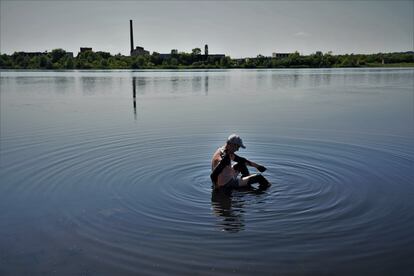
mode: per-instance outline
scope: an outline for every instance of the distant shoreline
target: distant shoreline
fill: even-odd
[[[414,52],[410,51],[406,52],[370,54],[369,55],[361,54],[334,55],[330,52],[326,53],[318,52],[314,54],[304,56],[297,52],[278,57],[270,57],[259,55],[257,57],[236,59],[222,55],[202,55],[199,50],[188,53],[173,51],[167,56],[156,53],[125,56],[119,54],[113,56],[109,53],[103,52],[94,52],[90,50],[81,51],[76,57],[62,49],[55,49],[50,52],[16,52],[12,55],[0,54],[0,69],[22,69],[29,70],[33,69],[58,70],[72,69],[89,70],[128,69],[156,70],[165,69],[238,69],[293,69],[326,68],[365,68],[414,67]]]
[[[78,68],[70,69],[63,68],[61,69],[29,68],[0,68],[1,71],[113,71],[121,70],[130,71],[136,70],[143,71],[160,70],[171,71],[192,70],[196,71],[203,70],[290,70],[313,69],[366,69],[370,68],[371,69],[392,68],[399,69],[397,68],[406,69],[414,69],[414,63],[398,63],[396,64],[387,64],[383,65],[379,64],[373,64],[368,66],[350,67],[299,67],[277,68],[264,68],[266,67],[246,68],[237,67],[229,68],[198,68],[190,67],[168,68],[140,68],[136,69],[128,68],[115,68],[117,69],[109,68],[99,68],[77,69]]]

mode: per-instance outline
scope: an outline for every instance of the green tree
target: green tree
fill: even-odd
[[[339,67],[356,67],[357,65],[357,61],[354,55],[344,55],[346,56],[342,56],[342,59],[341,57]]]
[[[191,64],[193,63],[201,60],[201,49],[199,48],[194,48],[193,50],[192,48],[191,59],[188,63]]]
[[[294,66],[299,65],[300,54],[297,51],[293,53],[288,55],[287,62],[288,66]]]
[[[11,59],[10,56],[6,55],[7,54],[3,54],[1,55],[0,56],[0,68],[4,69],[8,69],[13,67],[13,64]]]
[[[257,67],[256,60],[257,59],[249,58],[248,60],[247,58],[244,64],[244,68],[255,68]]]
[[[147,62],[146,63],[146,58],[143,56],[138,56],[132,61],[131,68],[136,69],[141,69],[145,67]]]
[[[100,68],[104,69],[108,69],[109,63],[108,64],[108,59],[101,59],[100,63],[99,67],[100,65]]]
[[[65,63],[64,67],[66,68],[64,69],[73,69],[74,67],[74,63],[73,58],[68,58]]]
[[[192,49],[192,54],[193,56],[197,56],[201,55],[201,49],[199,48],[196,48]]]
[[[39,69],[40,67],[40,58],[39,56],[35,56],[31,58],[29,62],[28,68],[31,69]]]
[[[66,57],[67,55],[66,51],[62,49],[53,49],[50,54],[52,64],[53,63],[55,63]]]
[[[159,53],[155,52],[154,51],[150,58],[150,62],[154,64],[155,66],[160,65],[162,64],[162,60]]]
[[[228,68],[231,67],[231,61],[230,57],[222,57],[220,60],[220,67]]]
[[[322,57],[321,65],[323,65],[320,67],[331,67],[335,64],[336,60],[335,59],[332,55],[332,53],[330,50],[329,52],[324,54]]]
[[[171,58],[169,64],[169,65],[173,66],[177,66],[178,64],[178,60],[175,58]]]
[[[193,56],[192,55],[187,53],[182,52],[178,54],[178,59],[177,57],[178,63],[179,65],[183,65],[187,66],[192,64],[194,60]]]
[[[41,69],[45,69],[48,68],[49,64],[50,66],[50,60],[48,56],[44,55],[40,56],[40,61],[39,65]]]
[[[54,62],[56,63],[52,63],[52,69],[61,69],[64,67],[58,62]]]

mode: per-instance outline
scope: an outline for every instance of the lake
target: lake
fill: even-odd
[[[414,68],[364,69],[223,70],[75,71],[1,71],[0,96],[0,275],[230,275],[413,275],[414,237]],[[213,193],[209,176],[211,157],[232,132],[239,134],[247,147],[238,154],[269,168],[263,175],[273,184],[267,191],[234,191],[230,197]]]

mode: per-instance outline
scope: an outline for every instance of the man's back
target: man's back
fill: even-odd
[[[236,176],[236,172],[234,170],[231,166],[231,160],[223,169],[219,174],[217,180],[216,184],[215,182],[216,187],[220,187],[224,185]],[[219,164],[223,157],[222,157],[224,153],[223,150],[225,149],[221,148],[218,148],[214,154],[212,160],[212,171]]]

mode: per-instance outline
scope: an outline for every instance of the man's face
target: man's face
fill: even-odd
[[[231,144],[231,148],[232,152],[235,152],[239,150],[240,146],[236,144]]]

